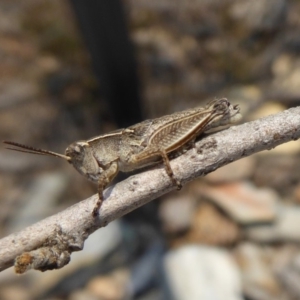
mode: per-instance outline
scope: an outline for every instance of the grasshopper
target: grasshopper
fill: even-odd
[[[165,170],[173,184],[177,186],[177,190],[181,188],[181,183],[175,177],[169,162],[169,155],[177,153],[188,145],[194,145],[195,139],[201,134],[213,128],[231,124],[237,122],[241,117],[240,110],[238,105],[232,106],[226,98],[212,100],[204,107],[194,108],[168,115],[159,118],[146,120],[125,129],[121,129],[89,139],[85,141],[78,141],[73,143],[66,148],[65,155],[50,151],[36,148],[9,141],[4,141],[4,143],[15,147],[7,149],[28,153],[53,156],[62,158],[69,162],[79,173],[85,176],[90,180],[98,183],[98,199],[92,213],[94,217],[98,215],[103,199],[103,191],[114,178],[119,171],[127,172],[142,168],[163,162]]]

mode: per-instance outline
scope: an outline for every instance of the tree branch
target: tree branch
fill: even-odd
[[[74,205],[63,211],[39,222],[17,233],[12,234],[0,240],[0,271],[5,269],[15,264],[16,272],[22,273],[31,268],[42,270],[61,267],[68,263],[71,253],[82,249],[86,238],[97,229],[133,210],[170,191],[175,189],[162,166],[136,175],[106,189],[104,194],[105,200],[101,208],[99,218],[93,218],[91,214],[98,196],[95,195]],[[196,147],[190,150],[170,162],[176,178],[185,183],[197,177],[202,176],[224,165],[263,150],[269,150],[280,144],[300,138],[300,107],[296,107],[271,116],[230,128],[230,129],[205,137],[196,143]]]

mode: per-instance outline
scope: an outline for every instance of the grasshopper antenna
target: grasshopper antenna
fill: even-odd
[[[42,149],[40,149],[25,145],[14,142],[8,141],[3,141],[4,144],[10,145],[16,147],[16,148],[7,147],[6,149],[12,150],[15,151],[27,153],[41,155],[45,155],[59,157],[64,159],[68,161],[70,161],[71,158],[68,156],[64,155],[54,152]]]

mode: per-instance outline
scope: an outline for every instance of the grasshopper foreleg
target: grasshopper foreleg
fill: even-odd
[[[98,216],[99,212],[100,209],[104,199],[103,194],[103,192],[107,185],[112,181],[119,171],[118,164],[116,161],[113,161],[109,166],[101,175],[98,180],[98,199],[96,203],[92,213],[93,217],[94,217]]]

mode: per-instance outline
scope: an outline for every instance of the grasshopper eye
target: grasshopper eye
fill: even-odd
[[[82,145],[81,147],[78,145],[77,145],[73,148],[75,152],[79,154],[80,153],[82,152]]]

